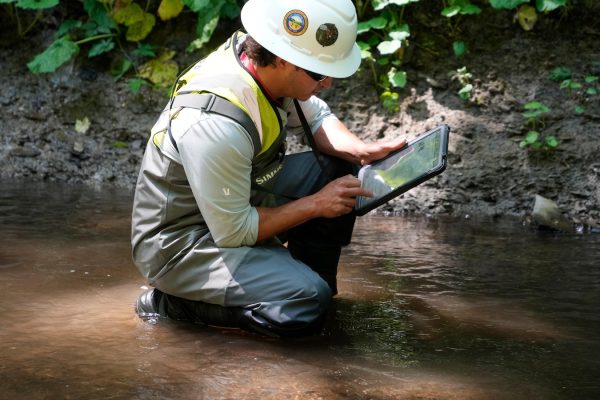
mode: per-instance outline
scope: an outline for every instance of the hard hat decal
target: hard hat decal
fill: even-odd
[[[285,29],[288,33],[292,35],[297,36],[304,34],[308,28],[308,20],[305,13],[299,10],[291,10],[285,15],[283,23]]]
[[[318,43],[325,47],[333,45],[337,41],[338,37],[338,30],[335,24],[329,23],[324,24],[320,25],[316,32],[316,39]]]

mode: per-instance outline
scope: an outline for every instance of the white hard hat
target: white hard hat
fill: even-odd
[[[262,46],[277,56],[297,66],[316,73],[336,78],[345,78],[355,73],[361,62],[360,49],[355,42],[357,33],[357,19],[355,7],[350,0],[249,0],[242,9],[241,14],[242,23],[247,32]]]

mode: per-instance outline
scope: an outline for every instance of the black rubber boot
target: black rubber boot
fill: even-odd
[[[136,313],[144,320],[154,319],[161,317],[175,320],[191,322],[197,325],[236,328],[272,337],[296,337],[313,335],[321,331],[322,318],[309,324],[280,325],[272,322],[253,312],[252,308],[232,307],[226,307],[218,305],[184,299],[164,293],[157,289],[153,289],[142,293],[136,303]]]

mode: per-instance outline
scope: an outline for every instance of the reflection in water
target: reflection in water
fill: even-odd
[[[97,191],[76,187],[1,182],[0,213],[0,392],[5,399],[149,399],[580,399],[595,398],[600,393],[597,354],[599,349],[600,273],[596,266],[600,251],[600,235],[555,235],[532,232],[513,221],[488,223],[442,219],[363,217],[358,220],[354,243],[345,250],[340,271],[340,290],[322,336],[288,341],[267,339],[234,330],[203,328],[162,320],[154,324],[143,323],[133,314],[133,303],[144,284],[131,262],[128,238],[131,193]]]

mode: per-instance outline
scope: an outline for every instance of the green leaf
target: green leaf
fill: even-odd
[[[116,29],[117,26],[115,22],[112,18],[107,12],[105,8],[101,2],[96,0],[84,0],[84,9],[88,14],[91,19],[99,26],[108,29]]]
[[[93,45],[90,49],[88,53],[88,58],[92,58],[99,55],[103,53],[109,52],[111,50],[115,47],[115,42],[111,39],[105,39]]]
[[[392,68],[388,73],[388,82],[393,86],[391,87],[400,88],[406,87],[405,86],[407,82],[407,75],[405,71],[398,71],[397,72],[395,68]]]
[[[540,112],[541,113],[546,113],[550,111],[550,109],[544,104],[538,101],[533,101],[525,104],[524,107],[527,110],[536,110]]]
[[[114,13],[114,19],[117,23],[129,26],[133,25],[140,22],[144,20],[146,12],[136,3],[129,3],[128,5],[120,9]]]
[[[453,17],[459,14],[460,10],[460,7],[456,5],[452,5],[454,6],[447,7],[442,10],[441,15],[446,17],[449,18]]]
[[[126,35],[126,40],[134,42],[138,42],[146,38],[153,28],[157,19],[152,14],[148,13],[144,13],[142,20],[129,25]]]
[[[18,0],[16,4],[17,8],[28,9],[36,9],[34,10],[46,9],[54,7],[59,4],[59,0]]]
[[[59,67],[79,52],[79,46],[75,43],[66,37],[64,37],[55,41],[45,50],[41,53],[35,56],[33,60],[26,65],[33,74],[54,72]]]
[[[466,52],[466,46],[464,42],[460,41],[456,41],[454,42],[453,43],[453,50],[456,57],[462,57]]]
[[[90,126],[90,122],[88,117],[86,116],[81,120],[77,119],[75,123],[75,131],[81,134],[84,134],[89,130]]]
[[[581,115],[579,114],[583,114],[585,111],[585,107],[580,105],[577,105],[575,108],[575,113]]]
[[[395,40],[401,41],[406,40],[409,36],[410,38],[410,33],[409,28],[407,24],[403,24],[403,25],[399,27],[400,28],[389,32],[389,37]]]
[[[592,83],[598,81],[599,78],[597,76],[589,75],[584,78],[584,79],[586,83]]]
[[[572,74],[569,68],[563,67],[558,67],[553,69],[550,73],[549,78],[554,81],[560,82],[571,78]]]
[[[466,84],[465,86],[460,89],[458,93],[461,98],[465,100],[469,99],[473,86],[472,84]]]
[[[184,7],[184,3],[180,0],[161,0],[158,10],[158,14],[160,18],[164,21],[177,17],[181,12]]]
[[[384,29],[387,25],[389,21],[386,17],[379,16],[366,21],[358,23],[358,27],[357,34],[364,33],[372,29]]]
[[[519,5],[530,2],[528,1],[530,0],[489,0],[491,6],[496,9],[513,9],[517,8]]]
[[[399,108],[399,106],[398,101],[399,97],[398,93],[392,92],[388,90],[380,94],[380,98],[385,109],[391,112],[397,112]]]
[[[121,149],[128,148],[128,144],[126,142],[120,141],[116,141],[112,143],[112,147],[117,149]],[[138,92],[141,86],[137,88]],[[136,91],[135,93],[137,93]]]
[[[148,84],[144,79],[136,78],[132,78],[134,79],[130,79],[128,84],[129,84],[130,91],[135,94],[138,93],[142,86],[147,86]]]
[[[528,144],[532,144],[538,141],[540,134],[539,132],[535,131],[528,131],[526,135],[524,141]]]
[[[420,1],[418,0],[372,0],[371,4],[372,4],[374,10],[377,11],[381,10],[390,5],[404,6],[410,3]]]
[[[128,59],[123,59],[115,65],[111,70],[111,73],[115,79],[116,80],[118,80],[133,67],[133,63]]]
[[[559,143],[557,138],[554,136],[547,136],[544,141],[546,146],[550,148],[555,148],[557,147]]]
[[[66,20],[62,22],[57,31],[54,35],[54,38],[59,38],[64,36],[70,32],[73,29],[81,28],[82,24],[82,22],[77,20]]]
[[[194,12],[198,12],[202,11],[202,10],[210,7],[210,0],[183,0],[183,3]]]
[[[536,7],[539,12],[549,12],[554,10],[560,7],[562,7],[566,6],[567,0],[536,0]]]
[[[596,88],[592,87],[591,87],[586,90],[586,94],[593,96],[597,94],[598,92]]]
[[[392,54],[398,50],[401,46],[402,42],[399,40],[392,40],[390,41],[384,41],[380,43],[377,47],[378,51],[383,55]]]
[[[188,46],[187,50],[188,52],[202,48],[204,44],[208,43],[219,22],[221,8],[224,4],[224,0],[219,0],[218,4],[211,4],[210,8],[199,14],[196,29],[198,37]]]
[[[138,43],[138,44],[137,48],[132,51],[132,55],[138,57],[155,57],[156,55],[155,48],[153,45],[149,44],[142,43]]]

